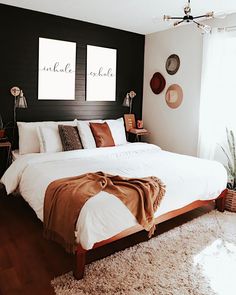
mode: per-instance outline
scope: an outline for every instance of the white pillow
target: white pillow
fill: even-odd
[[[58,121],[54,122],[58,124],[56,125],[64,125],[73,126],[77,126],[77,119],[72,120],[74,121]]]
[[[58,123],[56,124],[71,125],[76,126],[76,120],[72,121],[60,122],[46,122],[48,121],[40,122],[17,122],[18,127],[19,139],[19,154],[21,155],[29,153],[39,153],[40,151],[40,146],[37,129],[38,126],[46,126],[48,125]]]
[[[97,123],[102,123],[102,120],[95,120],[85,121],[77,120],[77,126],[82,144],[84,149],[87,149],[96,148],[96,143],[93,136],[92,132],[89,125],[90,122]]]
[[[30,153],[38,153],[40,152],[40,148],[39,143],[37,132],[37,123],[33,123],[17,122],[18,127],[19,139],[19,153],[20,155]]]
[[[124,121],[123,118],[120,118],[116,120],[104,120],[106,121],[111,131],[113,139],[114,139],[115,145],[120,145],[127,144],[126,134],[124,125]]]
[[[63,151],[63,149],[59,133],[58,128],[58,124],[56,123],[53,124],[44,126],[39,126],[37,127],[38,135],[40,146],[40,153],[53,152],[59,152]]]

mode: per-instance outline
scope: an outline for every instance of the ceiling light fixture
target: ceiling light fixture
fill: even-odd
[[[199,29],[201,29],[204,33],[208,33],[211,31],[211,27],[209,26],[198,22],[196,19],[207,18],[207,19],[215,17],[214,16],[214,12],[209,12],[203,15],[195,16],[195,17],[191,15],[191,13],[190,0],[187,1],[189,2],[185,5],[184,10],[184,14],[186,14],[182,17],[173,17],[168,15],[164,15],[163,20],[164,18],[164,21],[176,20],[175,24],[174,22],[174,27],[178,26],[179,24],[186,23],[195,23]]]

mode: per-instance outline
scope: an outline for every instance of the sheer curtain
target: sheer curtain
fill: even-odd
[[[203,48],[203,55],[202,78],[201,87],[200,110],[199,136],[198,147],[198,156],[202,158],[214,159],[217,150],[225,137],[226,127],[230,128],[236,131],[236,31],[231,32],[214,30],[211,34],[204,35]]]

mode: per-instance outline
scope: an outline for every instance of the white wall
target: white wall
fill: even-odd
[[[201,76],[202,54],[203,38],[200,31],[194,25],[186,25],[169,30],[151,34],[146,36],[145,43],[144,80],[143,107],[143,118],[145,127],[152,133],[147,140],[158,145],[163,149],[179,153],[196,156],[197,150],[199,115]],[[184,95],[183,101],[180,107],[176,109],[172,109],[168,107],[165,101],[165,94],[168,87],[175,82],[182,87]],[[150,81],[154,72],[160,72],[166,78],[166,87],[161,94],[155,96],[150,87]],[[172,54],[179,55],[181,63],[179,71],[174,75],[169,75],[165,69],[165,64],[167,57]],[[236,13],[224,19],[208,21],[209,25],[219,27],[236,25]]]

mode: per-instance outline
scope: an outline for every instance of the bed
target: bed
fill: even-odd
[[[43,208],[45,192],[49,184],[56,179],[79,175],[84,173],[102,171],[106,173],[130,177],[158,176],[166,185],[166,194],[155,214],[156,224],[203,205],[215,199],[221,204],[223,199],[227,181],[227,172],[220,163],[164,151],[155,145],[144,143],[129,143],[113,147],[95,148],[53,153],[34,153],[18,156],[2,177],[1,181],[4,185],[8,194],[18,190],[23,197],[33,209],[39,219],[43,222]],[[103,191],[86,202],[77,220],[75,234],[78,245],[74,274],[77,279],[82,278],[86,261],[86,252],[90,249],[95,248],[133,233],[142,230],[142,228],[128,209],[119,199]]]
[[[13,150],[12,153],[12,161],[14,161],[18,158],[20,157],[19,150]]]

